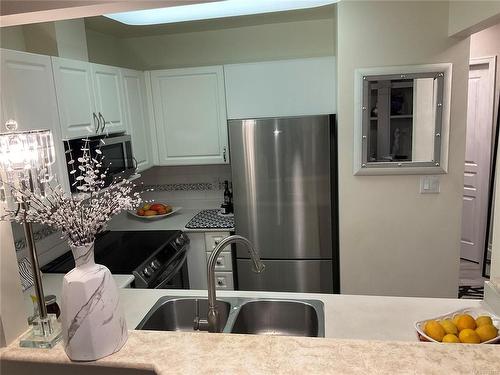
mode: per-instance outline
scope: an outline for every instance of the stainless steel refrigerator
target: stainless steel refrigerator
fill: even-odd
[[[237,247],[237,281],[239,290],[253,290],[330,293],[338,291],[338,262],[332,261],[338,254],[336,200],[337,195],[336,164],[336,139],[333,114],[315,116],[235,120],[229,120],[232,179],[236,233],[245,236],[254,244],[266,266],[265,271],[260,274],[253,273],[249,256],[245,249]]]

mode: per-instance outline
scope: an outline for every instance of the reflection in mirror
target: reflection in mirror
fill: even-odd
[[[384,172],[391,173],[387,168],[399,168],[402,172],[413,173],[404,167],[414,167],[434,168],[436,173],[442,173],[441,165],[442,139],[441,135],[444,120],[445,94],[445,79],[449,80],[447,68],[443,66],[441,69],[431,69],[427,71],[421,68],[412,73],[396,73],[397,67],[388,74],[379,74],[388,70],[374,69],[366,71],[360,75],[362,91],[361,129],[362,133],[361,162],[358,166],[365,170],[371,169],[377,174]],[[359,174],[372,174],[360,170]]]
[[[370,130],[368,134],[368,154],[370,162],[407,161],[432,161],[434,156],[434,133],[436,92],[437,84],[435,78],[422,78],[418,79],[382,80],[369,82]]]

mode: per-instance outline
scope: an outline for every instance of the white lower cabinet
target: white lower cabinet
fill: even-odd
[[[161,165],[229,164],[229,156],[227,132],[227,123],[223,71],[222,66],[210,66],[206,67],[150,71],[151,86],[155,120],[158,152],[158,161]]]
[[[187,260],[188,264],[189,281],[191,289],[207,289],[207,262],[210,255],[218,242],[231,234],[228,232],[189,232],[186,233],[190,240]],[[218,256],[215,269],[215,281],[216,289],[234,290],[234,285],[233,262],[231,249],[229,246]]]

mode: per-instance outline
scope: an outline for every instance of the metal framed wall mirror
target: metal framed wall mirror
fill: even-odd
[[[355,74],[355,114],[354,175],[411,174],[436,174],[447,173],[451,80],[452,64],[430,64],[427,65],[358,69]]]

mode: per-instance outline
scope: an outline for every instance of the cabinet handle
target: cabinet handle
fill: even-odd
[[[225,162],[227,161],[226,154],[226,147],[224,147],[223,150],[223,161]]]
[[[99,118],[102,119],[102,125],[101,134],[105,129],[106,123],[105,119],[101,113],[100,111],[99,113]]]
[[[100,122],[97,116],[94,111],[93,116],[93,117],[95,128],[95,133],[97,134],[99,131],[100,126]]]

